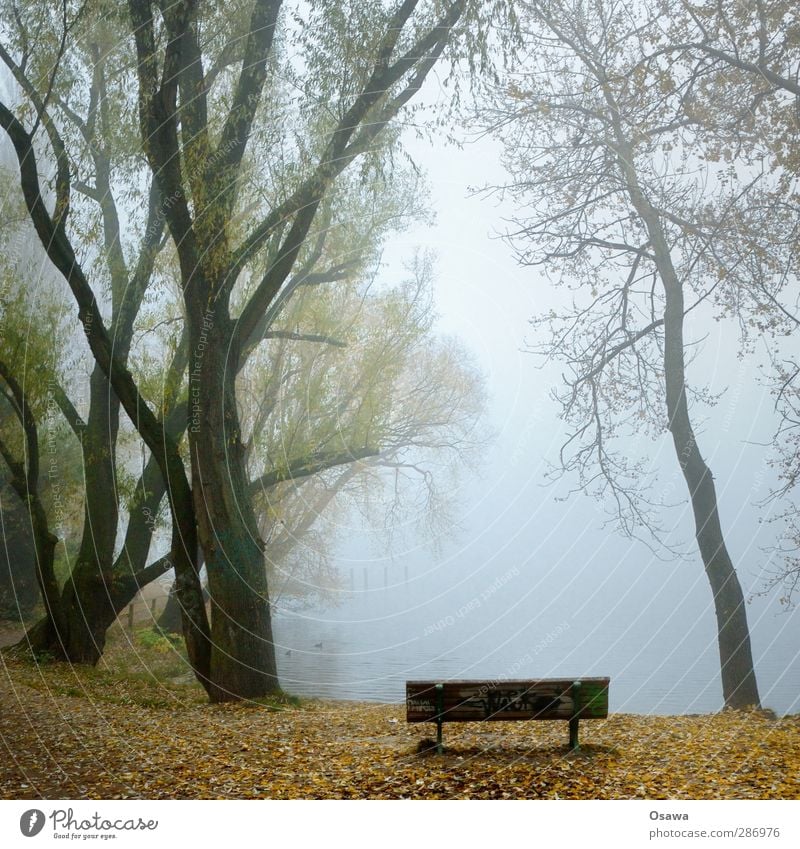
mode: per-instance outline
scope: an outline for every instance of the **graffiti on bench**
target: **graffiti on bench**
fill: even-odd
[[[433,721],[440,713],[444,721],[520,720],[529,719],[571,719],[576,713],[571,680],[550,680],[546,681],[450,681],[443,684],[439,703],[434,682],[408,682],[407,687],[407,721]],[[582,696],[578,711],[584,716],[607,713],[607,681],[602,681],[594,688],[590,685],[586,700]]]
[[[572,699],[569,695],[561,693],[544,693],[528,689],[484,689],[483,692],[470,693],[462,689],[459,695],[462,700],[456,707],[457,710],[479,710],[486,718],[502,712],[527,713],[534,715],[556,712],[564,712],[570,716],[572,712]]]

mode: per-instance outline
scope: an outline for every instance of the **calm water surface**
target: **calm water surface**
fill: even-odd
[[[375,577],[341,596],[338,604],[300,612],[279,611],[274,623],[283,688],[294,694],[324,698],[402,702],[405,680],[416,679],[611,676],[611,711],[668,714],[715,712],[722,707],[714,617],[706,587],[675,570],[676,578],[655,585],[645,569],[636,575],[584,576],[567,584],[514,568],[447,584],[437,572],[418,574],[393,585],[374,587]],[[755,599],[748,608],[762,702],[780,714],[800,711],[800,664],[797,614],[778,614],[774,600]]]

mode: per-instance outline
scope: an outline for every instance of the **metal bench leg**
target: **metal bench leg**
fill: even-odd
[[[436,751],[438,755],[443,754],[442,733],[442,724],[443,726],[442,716],[444,711],[443,696],[443,684],[436,684],[436,701],[437,719],[436,717],[437,730]]]
[[[579,719],[575,717],[569,720],[569,745],[572,750],[579,750],[578,728],[579,724]]]
[[[578,736],[580,709],[580,697],[581,681],[575,681],[572,686],[573,714],[569,721],[569,748],[574,751],[579,749],[579,740]]]

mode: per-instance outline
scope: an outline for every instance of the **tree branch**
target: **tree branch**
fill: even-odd
[[[58,381],[53,380],[49,384],[54,400],[61,411],[70,428],[81,443],[87,426],[85,421],[81,417],[74,406],[61,385]]]
[[[232,104],[220,136],[217,152],[222,154],[222,160],[214,167],[222,167],[224,174],[231,174],[237,170],[242,160],[266,79],[266,64],[272,47],[278,14],[283,0],[256,0],[250,21],[242,64]],[[228,191],[233,192],[234,184],[232,180]]]
[[[262,339],[277,338],[290,340],[311,342],[327,344],[335,347],[344,348],[348,346],[346,342],[326,335],[318,334],[312,334],[282,330],[269,330],[263,334]]]
[[[320,473],[336,466],[349,464],[370,457],[378,456],[379,452],[372,448],[363,448],[340,452],[318,452],[309,456],[292,461],[286,469],[274,469],[265,473],[250,483],[249,490],[251,496],[258,494],[281,483],[292,481]]]

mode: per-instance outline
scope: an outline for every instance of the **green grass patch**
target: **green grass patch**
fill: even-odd
[[[276,692],[260,698],[249,700],[244,705],[276,711],[283,711],[303,708],[305,704],[301,698],[287,693],[281,690],[276,691]]]
[[[173,709],[182,705],[208,703],[207,693],[195,679],[187,657],[182,637],[166,633],[155,627],[143,627],[131,633],[117,624],[108,631],[104,654],[95,668],[56,660],[47,652],[37,654],[4,652],[5,662],[14,668],[14,678],[38,691],[53,695],[85,699],[89,701],[161,709]],[[261,708],[270,711],[288,711],[310,708],[311,702],[280,690],[262,698],[236,703],[239,707]]]

